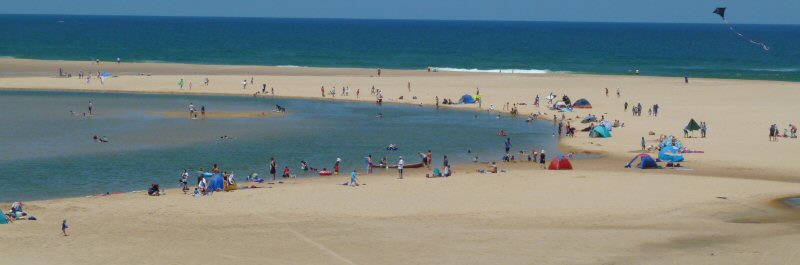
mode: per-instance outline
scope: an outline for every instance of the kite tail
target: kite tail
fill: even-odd
[[[769,47],[765,44],[761,42],[756,41],[752,39],[748,38],[734,29],[732,25],[725,19],[723,18],[724,23],[729,27],[729,29],[740,37],[744,39],[749,41],[750,43],[755,44],[761,46],[763,50],[768,51],[769,51],[770,47]]]

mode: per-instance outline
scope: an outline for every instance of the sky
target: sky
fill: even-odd
[[[711,13],[716,6],[728,6],[727,16],[730,22],[760,24],[800,24],[800,0],[586,0],[86,0],[76,1],[54,0],[35,0],[15,1],[4,2],[1,14],[53,14],[108,15],[182,16],[260,17],[383,19],[484,20],[564,21],[598,22],[717,23],[720,19]]]

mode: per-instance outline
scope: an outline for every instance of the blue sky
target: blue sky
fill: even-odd
[[[13,14],[57,14],[189,16],[332,18],[426,19],[459,20],[507,20],[639,22],[704,23],[715,23],[720,21],[710,13],[716,6],[728,6],[728,19],[735,23],[784,24],[800,24],[800,0],[592,0],[282,0],[86,0],[76,1],[54,0],[11,0],[4,3],[0,13]]]

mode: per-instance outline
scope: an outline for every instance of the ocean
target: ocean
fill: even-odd
[[[739,32],[771,46],[769,53],[738,37],[721,22],[712,24],[590,23],[548,22],[456,21],[242,18],[97,16],[41,15],[0,15],[0,57],[41,59],[86,60],[101,59],[109,62],[119,58],[127,62],[170,62],[200,64],[259,65],[298,67],[347,67],[401,69],[424,69],[429,66],[448,71],[498,71],[533,74],[552,72],[611,74],[629,74],[631,70],[639,69],[643,75],[704,77],[800,81],[800,25],[739,25],[732,21]]]
[[[270,156],[276,158],[280,172],[287,166],[300,177],[314,177],[318,174],[300,171],[300,161],[304,160],[317,169],[332,169],[337,157],[342,158],[342,182],[354,168],[364,175],[366,169],[365,156],[372,155],[376,164],[383,156],[394,165],[401,155],[408,164],[421,162],[419,152],[434,151],[434,165],[441,166],[443,155],[447,155],[452,163],[470,163],[476,155],[482,161],[501,161],[504,137],[497,136],[500,129],[507,131],[512,141],[514,153],[534,147],[545,150],[552,156],[558,154],[555,126],[550,122],[525,123],[523,118],[497,117],[493,114],[392,104],[379,107],[373,103],[225,96],[65,92],[0,90],[0,114],[0,125],[0,169],[0,202],[70,197],[111,192],[123,192],[147,189],[150,183],[158,183],[165,187],[177,187],[182,169],[190,169],[192,173],[200,168],[210,170],[215,162],[225,171],[234,172],[242,184],[248,174],[255,173],[266,178]],[[189,103],[205,107],[208,112],[269,112],[277,104],[287,109],[288,114],[265,118],[219,119],[188,119]],[[93,101],[95,116],[90,118],[69,114],[86,112],[89,99]],[[166,117],[157,112],[185,112],[187,117]],[[94,142],[93,135],[107,136],[109,143]],[[399,145],[398,151],[386,151],[388,144]],[[383,118],[377,118],[376,113],[383,113]]]

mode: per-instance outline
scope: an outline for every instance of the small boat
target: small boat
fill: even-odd
[[[402,167],[404,168],[420,168],[424,167],[424,164],[422,163],[418,163],[414,164],[407,164]],[[371,165],[371,168],[396,168],[399,166],[395,165],[375,165]]]

